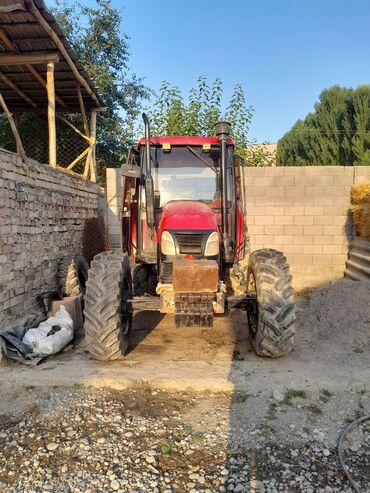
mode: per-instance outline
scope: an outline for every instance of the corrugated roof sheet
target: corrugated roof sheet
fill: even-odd
[[[0,0],[0,7],[4,8],[0,15],[0,29],[17,49],[17,53],[58,52],[59,56],[59,62],[55,64],[55,93],[66,104],[65,108],[57,101],[57,111],[81,112],[76,88],[80,85],[70,67],[49,34],[44,29],[30,10],[31,0]],[[94,96],[90,96],[85,88],[81,85],[81,91],[85,106],[87,111],[104,106],[95,88],[73,50],[67,41],[59,25],[52,14],[46,7],[43,0],[32,0],[42,16],[57,35],[77,69],[88,85]],[[47,95],[45,89],[25,65],[4,65],[0,64],[0,72],[4,75],[24,93],[36,103],[39,111],[47,111]],[[34,107],[2,80],[0,80],[0,90],[11,112],[28,111],[35,111]],[[33,66],[42,77],[46,80],[46,63],[34,65]],[[0,54],[12,54],[2,39],[0,34]],[[6,13],[3,11],[16,6],[20,9]]]

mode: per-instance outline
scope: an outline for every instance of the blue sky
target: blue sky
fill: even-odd
[[[322,89],[335,84],[354,86],[370,82],[370,0],[252,0],[189,0],[185,2],[176,0],[111,0],[114,6],[123,10],[123,30],[130,36],[131,67],[138,76],[144,76],[146,84],[154,89],[158,89],[162,80],[167,80],[187,92],[200,74],[212,80],[219,76],[223,81],[226,100],[236,83],[241,83],[246,91],[248,102],[256,109],[249,136],[260,142],[265,141],[275,142],[287,131],[298,118],[302,118],[311,110]]]

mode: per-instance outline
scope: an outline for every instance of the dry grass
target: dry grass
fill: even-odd
[[[361,184],[353,185],[351,192],[351,197],[352,205],[350,209],[353,215],[354,221],[355,222],[357,235],[363,238],[370,239],[370,183],[365,183]]]
[[[351,191],[351,201],[353,205],[357,205],[365,203],[370,203],[370,183],[361,183],[359,184],[353,185]]]

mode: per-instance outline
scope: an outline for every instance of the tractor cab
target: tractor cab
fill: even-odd
[[[238,160],[234,160],[234,142],[228,135],[229,131],[228,124],[220,123],[223,137],[182,136],[152,137],[148,141],[142,137],[137,146],[130,149],[128,161],[122,168],[124,179],[124,190],[122,222],[122,244],[124,251],[128,252],[133,260],[145,263],[158,262],[158,246],[163,238],[165,251],[171,251],[172,255],[182,255],[191,254],[198,257],[223,256],[223,262],[232,263],[235,259],[244,257],[245,245],[243,241],[243,222],[244,209],[242,188],[240,185],[242,170]],[[207,246],[208,237],[212,232],[212,247]],[[216,237],[219,243],[216,249]]]

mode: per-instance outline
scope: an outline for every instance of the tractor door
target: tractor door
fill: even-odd
[[[123,194],[122,213],[121,217],[122,223],[122,251],[128,253],[133,260],[136,256],[137,244],[137,222],[139,206],[141,171],[139,155],[133,147],[129,152],[127,163],[124,164],[121,169],[121,173],[123,178]]]
[[[246,217],[245,192],[244,167],[244,162],[242,158],[235,156],[234,159],[235,188],[237,208],[236,213],[236,257],[239,261],[245,257],[247,250],[249,246],[248,237]]]
[[[147,221],[146,198],[146,192],[145,181],[146,177],[145,160],[145,146],[141,146],[140,150],[141,172],[141,184],[139,197],[138,218],[137,243],[138,247],[137,252],[137,260],[141,261],[145,263],[154,264],[157,262],[157,245],[155,233],[155,230],[151,230],[148,226]],[[158,221],[158,211],[153,203],[155,216],[155,224],[157,227]]]

